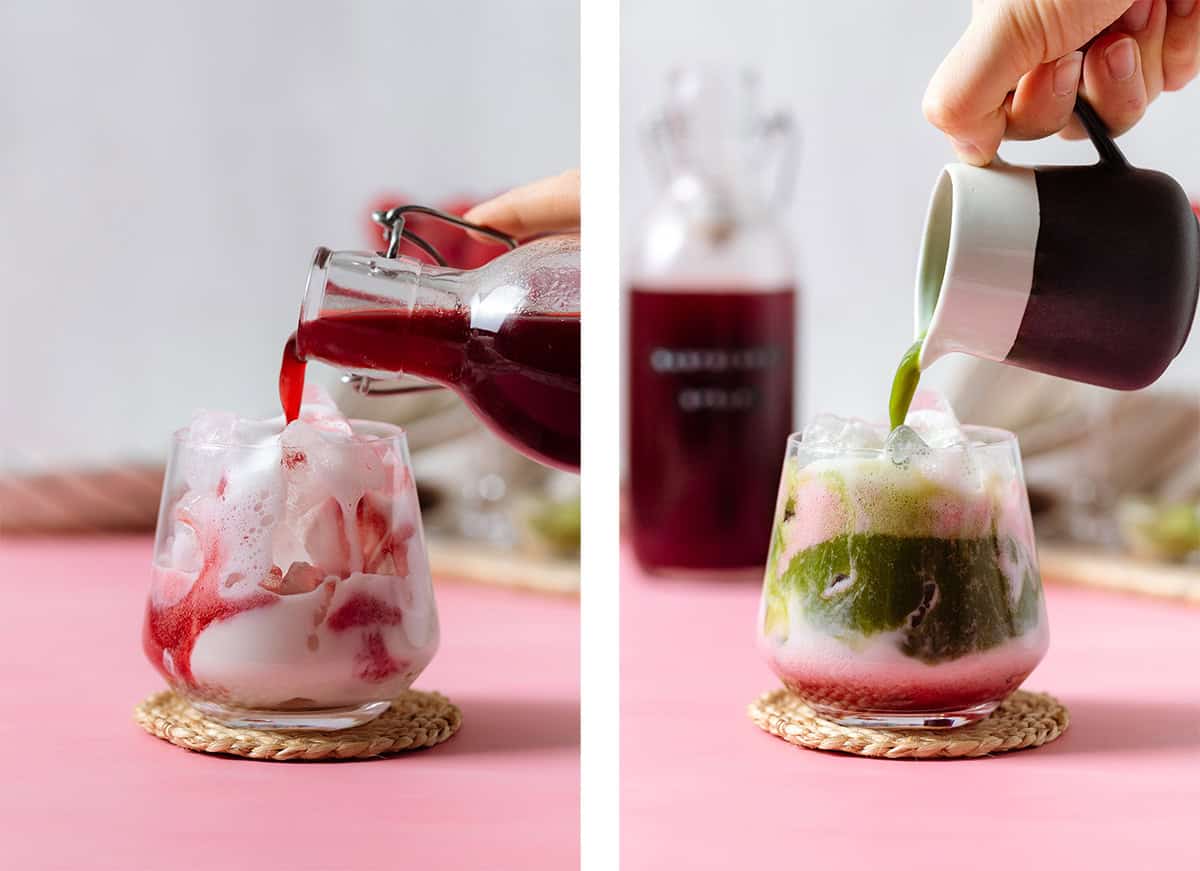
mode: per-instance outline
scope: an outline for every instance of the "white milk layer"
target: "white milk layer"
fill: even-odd
[[[422,579],[355,574],[343,580],[325,582],[334,586],[330,597],[323,586],[308,593],[281,596],[269,606],[249,610],[208,626],[197,638],[191,657],[191,670],[200,686],[219,686],[233,703],[244,707],[270,709],[287,706],[336,707],[392,698],[404,691],[429,663],[438,647],[438,623],[428,584]],[[335,628],[329,618],[360,596],[401,611],[402,619]]]
[[[1043,657],[1048,647],[1049,637],[1043,604],[1039,603],[1038,618],[1030,629],[987,650],[968,653],[954,659],[936,663],[928,663],[904,653],[901,647],[903,631],[880,632],[867,637],[851,632],[838,637],[811,625],[805,618],[797,597],[789,596],[788,630],[786,640],[763,633],[765,603],[759,606],[759,646],[762,653],[775,663],[778,670],[834,683],[881,685],[898,684],[947,689],[1031,670]]]

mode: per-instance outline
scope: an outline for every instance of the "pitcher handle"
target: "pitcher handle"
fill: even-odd
[[[1088,136],[1099,155],[1101,165],[1105,165],[1114,168],[1129,168],[1129,163],[1115,143],[1109,133],[1107,127],[1084,97],[1078,96],[1073,110],[1079,118]]]

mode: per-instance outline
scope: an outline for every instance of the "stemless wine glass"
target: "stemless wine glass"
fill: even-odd
[[[1048,632],[1027,496],[1016,438],[1003,430],[963,426],[967,442],[932,448],[922,445],[907,456],[888,450],[805,443],[799,433],[788,440],[758,620],[759,647],[782,682],[822,716],[843,724],[898,728],[946,728],[987,717],[1029,674],[1047,651]]]
[[[205,715],[230,725],[262,728],[331,730],[365,723],[383,713],[429,663],[438,645],[438,620],[404,431],[394,426],[363,421],[337,422],[322,426],[291,426],[281,434],[255,435],[253,427],[229,426],[214,432],[178,431],[172,443],[158,520],[151,587],[143,632],[145,654],[172,687]]]

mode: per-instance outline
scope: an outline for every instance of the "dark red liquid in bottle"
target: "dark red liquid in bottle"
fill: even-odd
[[[793,422],[793,391],[795,294],[791,289],[761,293],[652,291],[633,288],[630,296],[630,411],[629,465],[633,545],[639,561],[648,569],[729,570],[760,567],[765,563],[783,455]]]
[[[329,313],[302,323],[285,348],[279,383],[281,403],[289,421],[298,416],[305,359],[316,358],[350,372],[403,373],[447,385],[454,389],[495,432],[523,452],[548,465],[577,472],[580,464],[580,314],[526,313],[511,315],[491,330],[472,323],[468,310],[417,309],[410,311],[385,310]]]

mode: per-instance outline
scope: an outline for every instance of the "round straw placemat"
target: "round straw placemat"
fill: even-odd
[[[1068,710],[1051,695],[1020,690],[1012,694],[988,717],[973,724],[946,730],[894,730],[840,725],[818,717],[812,709],[787,689],[780,688],[763,695],[748,707],[749,717],[762,729],[790,743],[812,749],[840,752],[870,757],[927,759],[934,758],[968,758],[1037,747],[1056,739],[1067,729],[1069,722]]]
[[[327,732],[268,730],[229,727],[207,718],[171,690],[152,694],[135,708],[134,717],[138,724],[152,735],[189,750],[272,761],[358,759],[432,747],[450,738],[461,726],[462,717],[459,708],[439,693],[410,690],[393,701],[390,708],[371,722],[353,728]]]

